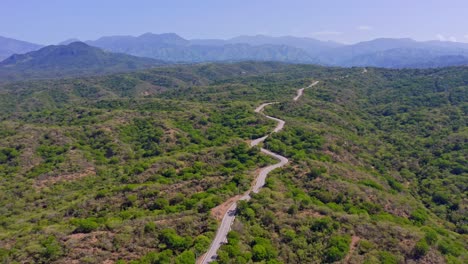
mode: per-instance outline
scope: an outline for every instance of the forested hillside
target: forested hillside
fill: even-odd
[[[266,186],[248,202],[240,202],[237,217],[227,243],[220,249],[218,263],[328,263],[344,261],[351,263],[467,263],[467,155],[468,69],[461,67],[426,70],[343,69],[303,65],[246,62],[230,64],[210,64],[164,67],[132,73],[61,80],[43,80],[0,85],[0,259],[5,263],[192,263],[207,250],[218,224],[212,210],[250,187],[258,168],[276,162],[248,145],[249,140],[268,134],[276,124],[253,111],[261,102],[280,102],[265,109],[266,114],[286,120],[285,129],[266,140],[264,147],[290,158],[289,165],[268,175]],[[316,80],[321,83],[307,90],[297,103],[292,100],[297,90]]]

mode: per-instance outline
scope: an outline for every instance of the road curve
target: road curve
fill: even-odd
[[[320,81],[315,81],[315,82],[308,86],[309,87],[302,88],[297,90],[297,93],[296,98],[295,96],[293,100],[296,101],[302,96],[305,88],[310,88],[318,84],[319,82]]]
[[[231,228],[231,226],[235,219],[235,215],[237,207],[237,203],[235,201],[229,208],[223,217],[220,225],[214,239],[211,244],[209,249],[197,263],[205,264],[215,260],[217,256],[216,253],[222,244],[227,242],[227,235]],[[278,163],[261,168],[253,187],[245,193],[243,195],[239,200],[250,200],[250,192],[258,193],[265,183],[267,175],[272,171],[285,165],[289,162],[287,158],[263,148],[261,148],[261,152],[278,160]],[[277,118],[266,115],[262,113],[263,109],[267,106],[272,104],[276,104],[278,102],[272,102],[268,103],[263,103],[255,109],[255,112],[263,114],[266,118],[276,121],[277,125],[274,129],[272,133],[276,133],[282,130],[285,124],[285,121]],[[269,135],[267,135],[251,141],[250,146],[255,146],[261,143],[267,139]],[[298,94],[294,99],[295,102],[299,99],[303,92],[304,88],[298,89]],[[318,84],[318,80],[307,87],[308,88]]]

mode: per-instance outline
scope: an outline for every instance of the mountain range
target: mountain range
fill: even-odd
[[[347,45],[330,41],[322,41],[311,38],[302,38],[290,36],[276,37],[262,35],[250,36],[241,36],[229,39],[185,39],[174,33],[154,34],[150,32],[139,36],[105,36],[95,40],[83,41],[88,45],[100,48],[106,51],[156,59],[173,63],[178,62],[191,63],[221,61],[243,61],[247,60],[266,61],[276,61],[348,67],[359,66],[394,68],[427,68],[451,66],[468,65],[468,44],[454,42],[432,41],[421,42],[406,38],[399,39],[383,38]],[[40,45],[4,38],[0,38],[0,59],[15,53],[22,53],[41,48]],[[78,39],[69,39],[59,44],[68,44],[79,41]]]
[[[211,40],[205,41],[199,40],[193,41],[187,40],[173,33],[158,34],[147,33],[137,37],[127,36],[115,36],[103,37],[94,41],[86,41],[87,44],[114,52],[126,53],[137,56],[154,58],[167,61],[176,62],[193,62],[216,61],[235,61],[248,60],[271,61],[303,62],[305,63],[313,61],[313,57],[304,50],[299,48],[282,44],[276,44],[266,43],[258,45],[253,45],[250,43],[238,43],[220,40]]]
[[[73,42],[67,45],[53,45],[44,47],[36,51],[32,51],[24,54],[15,54],[0,62],[0,79],[10,81],[28,79],[33,79],[54,78],[85,75],[93,75],[129,71],[154,67],[165,63],[156,59],[136,57],[131,55],[107,52],[95,47],[92,47],[82,42]]]
[[[41,45],[28,42],[0,36],[0,61],[14,54],[19,54],[40,49],[40,48],[44,46]]]

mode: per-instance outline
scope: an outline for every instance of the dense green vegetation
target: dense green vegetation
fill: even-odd
[[[252,111],[259,104],[268,100],[281,102],[265,109],[266,113],[287,120],[285,129],[267,139],[264,146],[289,158],[291,162],[286,167],[270,173],[265,187],[249,201],[238,203],[238,214],[227,243],[220,249],[218,263],[330,263],[346,259],[350,263],[463,263],[467,261],[467,153],[468,71],[465,67],[434,70],[392,70],[370,69],[364,74],[360,68],[344,69],[270,63],[238,63],[167,67],[136,73],[62,80],[13,83],[0,86],[0,254],[2,262],[66,263],[74,260],[83,263],[101,263],[108,260],[124,263],[193,263],[208,247],[218,226],[211,209],[249,188],[257,168],[276,161],[247,146],[247,141],[268,134],[275,124]],[[321,80],[319,85],[307,90],[299,102],[292,102],[296,89],[309,84],[313,80]]]
[[[279,253],[279,261],[291,263],[318,263],[339,261],[347,257],[351,263],[380,263],[419,262],[428,261],[458,263],[465,262],[467,223],[466,207],[467,165],[467,84],[468,70],[452,68],[435,71],[391,71],[374,69],[367,73],[352,73],[325,79],[322,84],[307,92],[299,103],[285,101],[266,110],[267,114],[285,119],[288,127],[265,141],[267,148],[292,158],[293,162],[290,168],[276,172],[268,179],[267,188],[239,209],[240,220],[234,230],[243,239],[248,251],[253,251],[253,241],[259,237],[270,240]],[[239,263],[226,259],[219,263]],[[446,243],[447,239],[452,241],[449,247]],[[351,235],[355,242],[351,245]],[[226,247],[222,252],[230,252]]]

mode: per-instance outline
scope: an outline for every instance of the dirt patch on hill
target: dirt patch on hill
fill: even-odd
[[[82,263],[89,260],[90,258],[96,262],[93,263],[114,263],[119,259],[129,260],[134,259],[138,259],[141,255],[148,251],[147,249],[140,247],[135,247],[131,252],[126,248],[116,249],[113,243],[119,238],[114,233],[107,231],[95,231],[97,232],[71,234],[62,239],[63,243],[67,249],[67,255],[63,263],[71,263],[75,264]]]
[[[84,177],[97,175],[94,167],[89,167],[84,170],[85,171],[74,173],[61,175],[53,177],[49,177],[42,179],[36,181],[34,185],[35,187],[40,189],[53,184],[64,181],[73,181]]]
[[[360,237],[353,235],[351,241],[349,253],[347,255],[344,260],[344,263],[349,263],[349,260],[352,255],[356,249],[359,241],[360,241]]]
[[[319,212],[312,210],[303,210],[298,213],[298,218],[309,217],[318,218],[322,218],[326,216],[324,215]]]
[[[216,220],[221,221],[223,217],[226,213],[233,203],[237,202],[242,196],[243,195],[238,195],[228,199],[228,200],[218,206],[211,209],[211,214]]]

